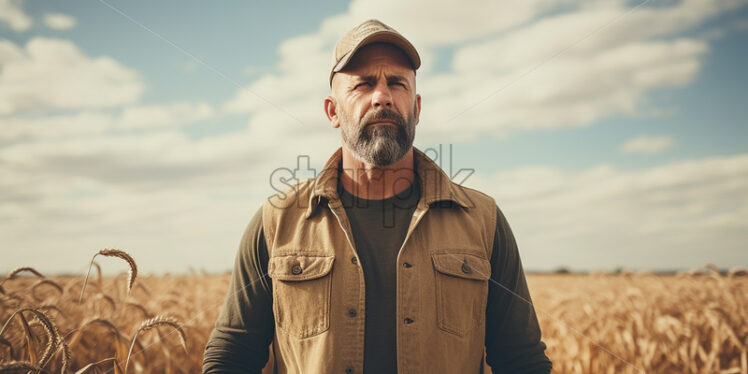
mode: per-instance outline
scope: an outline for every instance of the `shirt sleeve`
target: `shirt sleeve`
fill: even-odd
[[[267,274],[268,254],[262,226],[262,216],[260,208],[251,220],[243,234],[235,260],[228,291],[221,311],[206,345],[203,358],[203,374],[254,373],[259,374],[269,359],[269,346],[274,334],[274,316],[272,310],[272,290],[271,281]]]
[[[546,345],[541,339],[541,332],[529,292],[516,242],[510,227],[502,212],[497,205],[497,223],[491,259],[492,273],[489,286],[486,316],[486,360],[494,373],[550,373],[552,365],[545,353]]]

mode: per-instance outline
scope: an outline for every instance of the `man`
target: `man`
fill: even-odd
[[[421,61],[415,48],[399,33],[377,20],[368,20],[348,32],[336,45],[330,78],[331,94],[324,101],[325,114],[334,128],[340,128],[342,144],[317,176],[271,198],[254,216],[242,238],[225,304],[205,350],[203,373],[258,373],[268,361],[271,342],[274,362],[266,369],[284,373],[482,373],[485,360],[496,373],[549,373],[550,366],[516,246],[509,224],[491,197],[451,182],[444,172],[422,152],[412,146],[421,109],[421,97],[416,92],[415,72]]]

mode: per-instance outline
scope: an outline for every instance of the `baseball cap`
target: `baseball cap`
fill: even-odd
[[[349,30],[337,43],[333,51],[332,66],[329,79],[331,86],[332,78],[334,73],[342,70],[351,59],[355,52],[367,45],[376,42],[384,42],[392,44],[401,49],[410,60],[415,70],[420,66],[421,62],[418,53],[413,45],[403,36],[391,27],[376,19],[369,19]]]

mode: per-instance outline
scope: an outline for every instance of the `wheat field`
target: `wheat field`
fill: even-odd
[[[101,250],[95,256],[120,258],[124,265],[106,259],[106,266],[128,268],[126,273],[112,277],[102,277],[99,263],[93,260],[90,275],[46,277],[32,268],[19,268],[1,278],[0,289],[0,372],[93,373],[200,373],[205,344],[218,314],[229,284],[229,276],[202,274],[153,276],[138,274],[135,260],[122,251]],[[748,278],[742,269],[721,275],[712,265],[703,270],[668,276],[642,273],[570,275],[532,274],[528,276],[529,287],[555,373],[748,373]]]

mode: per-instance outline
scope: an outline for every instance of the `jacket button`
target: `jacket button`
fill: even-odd
[[[350,309],[348,312],[348,316],[351,317],[356,317],[357,313],[355,309]]]
[[[351,261],[353,264],[357,264],[358,261],[357,261],[356,257],[352,257],[351,260]]]
[[[464,261],[461,268],[462,272],[467,274],[472,273],[472,270],[469,264],[468,264],[466,260],[465,263]]]
[[[409,262],[404,262],[403,265],[405,268],[409,268],[412,267],[412,264],[408,263]]]
[[[410,324],[414,322],[414,320],[410,318],[405,318],[404,321],[405,324]]]
[[[291,270],[292,272],[292,274],[297,275],[302,273],[302,269],[300,265],[297,264],[293,266]]]
[[[349,367],[350,368],[346,368],[345,371],[346,374],[352,374],[354,373],[354,369]]]

